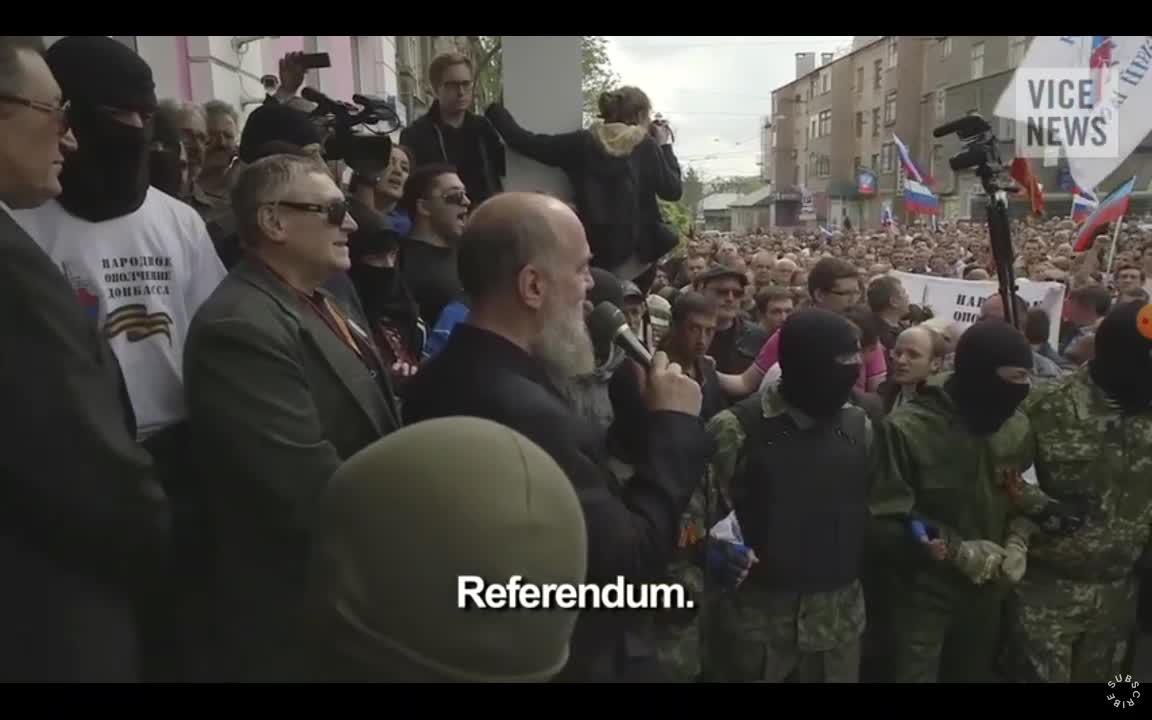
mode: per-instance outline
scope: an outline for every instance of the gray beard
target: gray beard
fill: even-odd
[[[552,378],[567,379],[592,373],[595,369],[595,354],[593,344],[587,330],[582,307],[578,307],[566,317],[555,313],[546,323],[544,329],[531,346],[532,354],[544,364],[547,372]]]

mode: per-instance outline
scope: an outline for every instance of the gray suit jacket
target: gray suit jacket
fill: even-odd
[[[137,680],[135,593],[158,568],[167,548],[169,515],[166,499],[155,481],[151,459],[137,444],[131,410],[118,362],[61,270],[4,210],[0,211],[0,406],[6,414],[0,452],[0,566],[4,585],[0,593],[0,681],[74,682]]]
[[[226,642],[221,659],[237,661],[224,679],[286,679],[291,673],[292,630],[298,628],[311,548],[310,517],[315,501],[341,462],[400,426],[400,414],[385,371],[380,379],[365,364],[296,292],[276,277],[256,258],[242,260],[200,309],[192,322],[183,358],[192,449],[215,527],[218,617]],[[356,312],[343,307],[350,321],[363,330],[368,323]]]

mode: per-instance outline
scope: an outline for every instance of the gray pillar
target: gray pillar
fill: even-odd
[[[555,134],[579,130],[582,126],[582,67],[581,36],[502,36],[503,85],[505,105],[521,127],[534,133]],[[505,189],[511,191],[543,191],[570,201],[572,195],[570,186],[563,172],[537,163],[509,150]]]

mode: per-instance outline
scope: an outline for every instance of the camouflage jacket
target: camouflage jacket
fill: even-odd
[[[920,519],[950,545],[968,540],[984,539],[1004,543],[1009,519],[1018,512],[1034,512],[1049,501],[1037,487],[1022,482],[1020,474],[1032,464],[1028,446],[1029,422],[1023,412],[1017,412],[998,432],[987,438],[975,437],[960,423],[955,406],[943,387],[948,373],[930,378],[919,394],[898,408],[877,426],[872,485],[873,541],[896,561],[925,564],[927,555],[914,543],[908,525],[911,518]]]
[[[732,592],[726,592],[727,601],[715,605],[724,609],[725,618],[715,618],[715,622],[730,623],[752,622],[762,627],[787,626],[792,627],[801,651],[827,650],[858,637],[864,626],[863,596],[858,582],[834,592],[806,594],[773,592],[744,585]],[[698,595],[703,595],[706,580],[702,571],[704,542],[708,530],[731,511],[730,490],[733,479],[743,472],[745,431],[735,414],[728,409],[719,413],[708,422],[707,429],[714,441],[715,451],[704,483],[691,500],[682,525],[682,539],[696,550],[690,575],[681,575],[694,581]],[[769,418],[788,413],[801,429],[811,427],[814,421],[803,413],[787,405],[773,386],[761,392],[763,416]],[[871,424],[866,424],[867,442],[871,444]],[[854,413],[862,410],[846,404]]]
[[[1118,580],[1130,574],[1148,542],[1152,523],[1152,410],[1126,416],[1107,399],[1085,368],[1046,388],[1024,404],[1031,423],[1031,446],[1039,486],[1056,500],[1068,495],[1089,495],[1092,507],[1082,528],[1068,538],[1039,534],[1033,538],[1029,552],[1029,569],[1045,570],[1072,580]]]

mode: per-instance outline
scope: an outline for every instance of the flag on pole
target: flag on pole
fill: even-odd
[[[1087,71],[1092,79],[1092,110],[1083,114],[1115,150],[1103,154],[1090,152],[1092,144],[1084,133],[1077,134],[1065,129],[1060,135],[1071,173],[1080,188],[1097,188],[1125,161],[1152,130],[1152,37],[1148,36],[1035,36],[995,107],[994,115],[1023,123],[1045,120],[1019,99],[1048,92],[1040,81],[1061,71]],[[1028,135],[1017,131],[1017,145],[1021,144]],[[1095,129],[1091,139],[1098,139]]]
[[[914,162],[906,145],[893,133],[893,141],[899,156],[901,164],[907,177],[912,180],[926,186],[930,186],[935,183],[932,178],[920,168],[920,166]]]
[[[904,189],[905,211],[912,214],[925,214],[932,215],[939,212],[939,201],[930,188],[933,179],[919,167],[911,157],[907,146],[893,133],[893,141],[900,159],[901,167],[905,176]]]
[[[1044,200],[1041,187],[1031,170],[1027,158],[1017,157],[1011,162],[1010,176],[1021,185],[1031,203],[1031,211],[1034,215],[1042,216],[1044,211]]]
[[[1077,230],[1077,236],[1073,251],[1082,252],[1092,247],[1096,231],[1101,227],[1111,222],[1117,222],[1127,213],[1130,203],[1132,190],[1136,179],[1134,175],[1130,180],[1126,182],[1104,199],[1089,215]]]
[[[1099,204],[1096,198],[1093,194],[1079,188],[1079,186],[1074,186],[1073,191],[1071,217],[1072,221],[1078,224],[1087,218],[1091,213]]]

